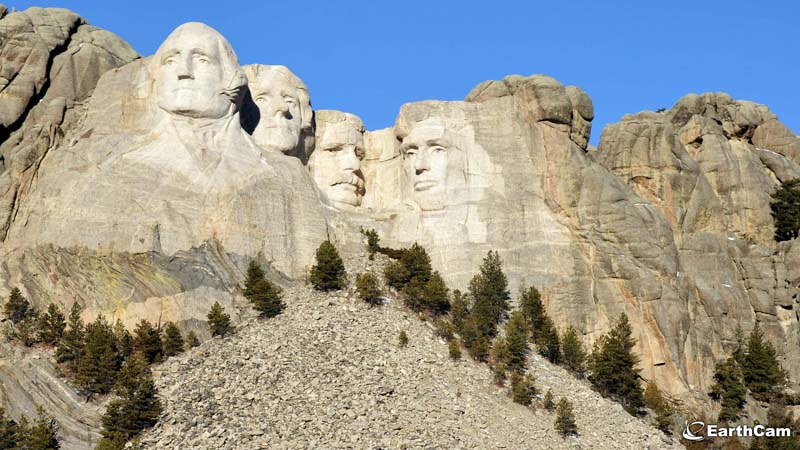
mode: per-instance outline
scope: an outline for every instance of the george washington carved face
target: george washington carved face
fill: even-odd
[[[235,112],[236,95],[234,91],[244,85],[243,76],[239,70],[236,57],[227,41],[218,32],[203,24],[197,23],[187,23],[179,27],[169,35],[154,56],[151,69],[154,77],[157,103],[160,108],[170,113],[195,118],[220,119]]]

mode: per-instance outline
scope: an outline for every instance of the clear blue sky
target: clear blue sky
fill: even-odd
[[[315,109],[339,109],[360,115],[369,130],[391,126],[402,103],[428,99],[460,100],[479,82],[512,74],[546,74],[584,89],[593,99],[596,116],[591,140],[595,145],[605,124],[615,122],[624,114],[671,106],[683,95],[690,92],[725,91],[734,97],[766,104],[796,133],[800,133],[800,8],[794,1],[634,1],[617,3],[598,1],[440,1],[355,2],[315,1],[138,1],[115,2],[43,0],[39,2],[9,2],[8,7],[57,6],[75,10],[94,25],[111,30],[129,42],[141,54],[150,56],[173,28],[187,21],[201,21],[215,28],[230,40],[242,63],[286,64],[308,84]]]

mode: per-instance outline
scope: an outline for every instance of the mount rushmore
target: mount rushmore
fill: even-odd
[[[687,402],[704,402],[716,362],[731,353],[736,325],[747,331],[760,322],[793,379],[800,379],[798,300],[800,248],[795,241],[774,243],[768,196],[782,182],[800,176],[800,141],[767,107],[719,93],[683,96],[671,109],[628,115],[603,130],[598,148],[588,145],[594,116],[591,98],[579,88],[543,75],[509,77],[480,83],[461,101],[422,101],[403,105],[392,128],[370,131],[354,113],[312,109],[313,92],[287,67],[271,65],[240,66],[231,43],[209,26],[191,22],[174,29],[153,56],[141,57],[113,33],[90,26],[69,10],[35,8],[12,14],[1,8],[3,44],[0,83],[0,259],[3,296],[16,286],[36,305],[82,303],[89,315],[106,314],[132,325],[142,318],[177,321],[187,328],[199,327],[214,300],[228,307],[242,301],[239,287],[249,260],[256,259],[281,286],[304,280],[320,242],[330,239],[344,254],[365,252],[360,227],[376,229],[384,246],[399,248],[421,243],[451,288],[464,289],[489,249],[499,251],[515,297],[521,287],[536,285],[559,328],[575,326],[587,346],[606,331],[623,311],[630,317],[637,339],[643,377]]]

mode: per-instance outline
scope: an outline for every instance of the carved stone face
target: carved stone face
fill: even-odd
[[[249,86],[252,97],[259,109],[260,115],[259,122],[253,133],[254,141],[263,147],[273,147],[285,152],[294,149],[299,143],[303,121],[301,109],[301,100],[297,90],[283,74],[274,70],[260,71],[256,78],[249,81]]]
[[[364,155],[363,126],[358,118],[350,114],[331,111],[338,114],[339,121],[326,123],[327,111],[319,111],[317,117],[318,122],[316,147],[309,160],[309,167],[319,188],[334,205],[341,205],[360,206],[364,192],[364,182],[361,170],[361,161]]]
[[[164,42],[154,56],[154,74],[158,107],[170,113],[196,118],[210,118],[215,119],[224,117],[230,113],[232,108],[231,98],[224,92],[231,80],[225,79],[226,72],[224,59],[231,56],[221,54],[222,38],[216,31],[202,24],[190,23],[177,28]]]
[[[422,210],[426,211],[443,209],[447,204],[448,174],[463,174],[464,168],[462,152],[454,146],[454,142],[444,123],[433,118],[419,123],[402,141],[401,151],[404,156],[404,167],[410,186],[412,197]]]

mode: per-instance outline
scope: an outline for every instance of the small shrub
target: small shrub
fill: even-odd
[[[186,337],[186,341],[189,347],[192,348],[198,347],[200,344],[199,340],[196,335],[195,331],[190,331]]]
[[[367,239],[367,247],[369,254],[370,260],[374,259],[374,254],[380,250],[380,246],[379,244],[380,240],[377,232],[373,229],[365,229],[362,227],[360,231]]]
[[[455,339],[451,339],[448,344],[449,355],[451,359],[455,361],[461,359],[462,355],[460,347],[458,343]]]
[[[220,336],[224,337],[232,331],[230,316],[224,312],[223,307],[217,302],[215,302],[207,316],[208,324],[210,328],[212,336]]]
[[[282,290],[267,279],[259,264],[255,261],[251,261],[248,266],[247,275],[245,282],[244,296],[252,303],[254,309],[258,311],[261,318],[269,318],[274,317],[282,313],[286,306],[282,299]]]
[[[573,407],[570,401],[563,397],[562,397],[557,406],[557,415],[555,425],[556,430],[564,437],[577,434],[577,427],[574,416]]]
[[[551,411],[555,409],[554,397],[551,390],[549,388],[544,397],[543,404],[543,406],[546,410]]]
[[[455,338],[453,325],[447,320],[443,318],[438,318],[434,320],[434,325],[435,331],[437,336],[444,339],[446,341],[450,341]]]
[[[345,281],[346,271],[342,260],[335,246],[329,241],[324,241],[319,247],[316,252],[316,264],[311,268],[310,280],[315,289],[321,291],[326,291],[339,290],[345,288]]]
[[[536,394],[535,382],[534,377],[530,374],[523,375],[517,372],[512,372],[511,377],[511,388],[513,401],[524,406],[528,406],[532,404],[533,399]]]
[[[399,335],[398,342],[400,348],[406,348],[408,344],[409,340],[407,335],[405,331],[401,331]]]
[[[507,371],[508,371],[506,363],[502,361],[497,361],[492,363],[491,368],[493,376],[493,380],[495,384],[499,387],[504,386],[507,379]]]
[[[357,294],[360,298],[371,306],[379,305],[381,302],[381,292],[377,277],[373,274],[368,272],[366,273],[358,274],[356,277],[356,290]]]

